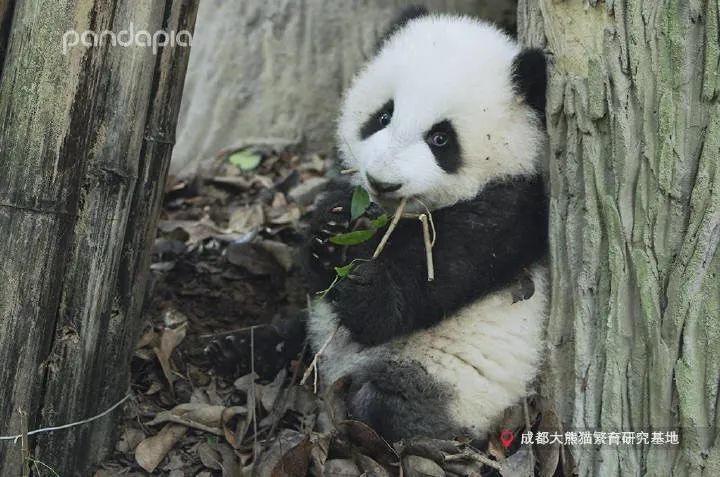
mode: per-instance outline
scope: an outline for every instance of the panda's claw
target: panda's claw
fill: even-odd
[[[272,325],[261,325],[216,339],[209,343],[205,349],[205,354],[215,371],[220,375],[231,378],[235,378],[249,374],[253,369],[263,379],[272,379],[278,371],[287,365],[298,347],[296,342],[287,347],[289,337],[281,335],[276,327]],[[302,338],[298,341],[302,342]]]
[[[205,354],[216,371],[220,374],[226,376],[239,376],[247,373],[242,372],[248,367],[242,358],[244,343],[236,340],[235,336],[230,335],[223,338],[213,340],[205,349]]]

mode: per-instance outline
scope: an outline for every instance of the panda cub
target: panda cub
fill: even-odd
[[[334,267],[372,256],[383,231],[364,244],[342,247],[331,244],[329,237],[363,225],[349,219],[353,186],[366,188],[374,203],[359,221],[368,222],[385,212],[391,216],[401,199],[407,199],[406,212],[430,212],[437,236],[433,247],[434,281],[428,281],[425,243],[418,219],[401,219],[377,260],[356,262],[348,277],[314,299],[304,320],[292,320],[264,331],[255,338],[271,349],[283,340],[280,362],[297,352],[305,338],[315,352],[323,348],[318,367],[322,384],[347,381],[346,405],[350,416],[368,423],[390,441],[417,436],[441,438],[484,436],[505,410],[526,395],[541,361],[547,295],[545,257],[547,242],[547,202],[539,165],[543,147],[546,63],[540,50],[521,50],[513,40],[492,25],[467,17],[431,14],[417,9],[406,12],[389,30],[376,55],[355,78],[344,98],[337,135],[343,167],[354,170],[347,183],[335,183],[318,201],[304,255],[310,289],[325,290],[335,277]],[[237,335],[212,343],[207,352],[217,368],[237,371],[247,356],[247,337]]]

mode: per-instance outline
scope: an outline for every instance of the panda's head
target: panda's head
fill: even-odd
[[[356,170],[352,182],[366,188],[376,201],[387,205],[397,202],[401,197],[415,198],[433,210],[475,197],[489,181],[537,173],[538,154],[543,144],[543,114],[545,103],[546,63],[540,50],[521,50],[511,38],[491,25],[468,17],[419,14],[392,27],[389,35],[381,44],[378,53],[356,77],[345,96],[338,128],[338,141],[344,167]]]

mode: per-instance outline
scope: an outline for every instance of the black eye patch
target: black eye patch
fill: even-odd
[[[371,115],[371,116],[363,125],[360,130],[360,136],[362,140],[366,139],[375,133],[387,126],[391,120],[394,109],[394,101],[391,99]]]
[[[428,146],[433,153],[438,164],[443,170],[449,173],[453,173],[458,171],[462,163],[461,154],[461,150],[457,134],[450,120],[444,120],[433,125],[425,135],[425,140]]]

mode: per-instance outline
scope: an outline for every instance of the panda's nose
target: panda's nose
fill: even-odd
[[[383,182],[378,180],[369,174],[367,174],[367,178],[369,183],[374,190],[378,193],[389,193],[394,192],[398,190],[402,187],[402,183],[393,183]]]

